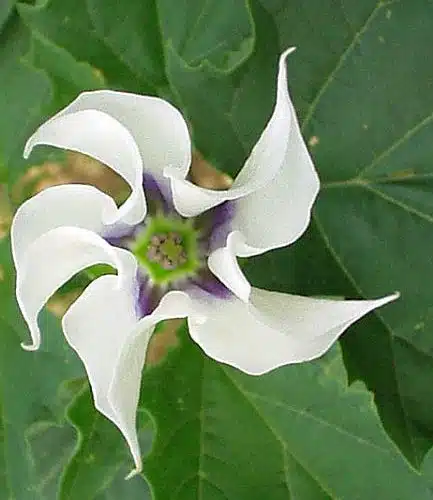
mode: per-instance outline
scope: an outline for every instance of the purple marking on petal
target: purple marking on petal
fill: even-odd
[[[152,284],[147,276],[143,276],[141,272],[138,272],[137,277],[138,288],[137,301],[136,308],[139,319],[150,314],[155,310],[159,303],[163,295],[162,290],[157,286]]]
[[[213,219],[212,226],[212,231],[221,225],[230,224],[234,216],[235,212],[235,202],[231,201],[226,201],[210,210]]]
[[[149,288],[148,284],[148,280],[145,280],[138,278],[138,288],[137,307],[138,313],[140,318],[145,316],[151,313]]]
[[[107,229],[103,235],[102,235],[105,240],[110,244],[117,247],[128,249],[128,243],[135,238],[137,230],[141,229],[142,224],[138,224],[133,226],[123,224],[115,225]]]
[[[163,185],[157,182],[153,176],[147,173],[143,173],[143,186],[147,202],[149,207],[152,207],[152,205],[158,205],[162,208],[165,213],[175,212],[174,206],[172,201],[171,192],[166,189],[165,190]]]
[[[208,249],[209,253],[218,248],[225,246],[227,237],[231,230],[231,222],[233,219],[235,212],[235,202],[231,201],[227,201],[211,209],[212,223],[211,230],[210,232]]]
[[[175,212],[175,210],[171,198],[154,178],[151,174],[143,173],[143,187],[145,191],[147,205],[151,216],[156,208],[160,208],[166,213]],[[119,223],[107,228],[103,237],[106,241],[114,246],[124,248],[128,248],[128,243],[135,238],[137,234],[146,224],[146,219],[139,224],[132,226],[127,225],[123,223]]]
[[[200,271],[196,277],[190,279],[190,283],[195,285],[202,290],[210,294],[223,299],[228,298],[232,296],[232,292],[208,269],[203,269],[205,270]]]

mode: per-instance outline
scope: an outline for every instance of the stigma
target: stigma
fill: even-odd
[[[151,238],[147,250],[147,257],[150,261],[159,264],[163,270],[172,270],[185,265],[188,259],[185,248],[184,249],[182,236],[176,232],[171,232],[167,233],[154,234]]]

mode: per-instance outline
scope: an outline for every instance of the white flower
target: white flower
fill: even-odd
[[[118,275],[105,275],[94,280],[64,315],[62,325],[67,340],[83,361],[91,384],[96,408],[117,425],[130,447],[138,472],[142,466],[136,431],[136,413],[141,375],[149,339],[157,322],[170,318],[187,318],[191,337],[208,356],[251,374],[261,374],[283,365],[314,359],[324,353],[347,327],[373,309],[395,299],[397,295],[369,301],[339,301],[309,298],[258,289],[251,286],[238,265],[236,256],[247,257],[288,245],[300,237],[309,223],[312,206],[319,189],[319,180],[303,140],[287,88],[285,60],[289,50],[280,57],[275,108],[266,127],[232,186],[223,192],[197,187],[187,179],[191,158],[191,146],[187,126],[180,113],[170,104],[159,98],[109,91],[86,92],[39,128],[26,144],[25,157],[40,143],[85,153],[108,165],[129,183],[131,194],[119,208],[109,196],[89,185],[64,185],[49,188],[25,202],[16,213],[12,228],[12,245],[17,274],[16,294],[23,315],[30,329],[32,344],[24,347],[32,351],[40,346],[40,332],[37,322],[38,313],[53,293],[76,273],[96,263],[106,263],[117,269]]]

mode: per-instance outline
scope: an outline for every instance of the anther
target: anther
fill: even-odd
[[[156,234],[152,236],[150,241],[152,245],[159,245],[161,244],[160,235]]]
[[[163,269],[167,270],[171,270],[175,268],[176,266],[173,262],[172,260],[167,257],[165,257],[161,260],[160,264]]]
[[[163,256],[162,255],[159,249],[159,248],[151,246],[148,250],[147,252],[147,256],[149,260],[156,262],[160,262]]]

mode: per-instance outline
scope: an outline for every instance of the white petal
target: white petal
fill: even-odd
[[[96,408],[117,425],[127,441],[137,467],[141,469],[141,458],[135,423],[141,373],[136,374],[136,378],[131,378],[129,373],[116,373],[120,353],[131,339],[138,320],[135,311],[135,293],[132,281],[128,286],[119,286],[119,277],[107,274],[91,283],[63,317],[63,329],[67,340],[82,360],[89,378]],[[117,375],[121,378],[125,392],[124,397],[127,402],[125,407],[113,406],[109,398],[109,387]],[[148,338],[144,337],[144,345],[139,345],[135,355],[143,362]]]
[[[117,419],[116,423],[121,429],[130,444],[136,467],[129,475],[128,478],[139,472],[141,468],[139,449],[135,447],[136,439],[135,429],[137,424],[135,420],[139,396],[140,381],[148,342],[156,324],[166,319],[183,318],[192,313],[193,305],[188,295],[183,292],[172,291],[165,295],[158,306],[152,314],[141,319],[135,330],[135,334],[130,336],[128,340],[124,345],[115,367],[115,371],[109,391],[108,399]],[[197,321],[203,320],[199,316]]]
[[[126,180],[132,191],[130,196],[120,208],[115,220],[108,221],[113,223],[117,220],[122,220],[129,224],[135,224],[141,221],[145,216],[146,208],[142,183],[143,167],[140,153],[132,135],[119,121],[105,113],[90,109],[67,114],[61,112],[42,125],[28,141],[26,145],[24,155],[28,157],[34,146],[44,144],[80,152],[90,156],[106,164]]]
[[[245,302],[248,302],[251,290],[251,286],[242,271],[239,265],[236,257],[236,253],[239,243],[242,244],[241,236],[239,232],[231,232],[227,238],[226,246],[217,249],[212,252],[208,259],[208,266],[212,273],[230,290],[238,297]]]
[[[308,186],[314,193],[313,200],[317,192],[318,180],[298,127],[287,87],[287,74],[285,62],[286,57],[295,49],[291,48],[284,52],[280,57],[277,81],[277,96],[273,113],[265,129],[231,188],[227,190],[216,191],[199,187],[186,180],[186,176],[169,167],[165,170],[165,174],[171,182],[175,206],[181,214],[188,217],[196,215],[224,201],[242,198],[270,186],[269,195],[263,194],[260,199],[271,197],[275,195],[289,197],[297,194],[286,181],[302,172],[303,180],[306,176],[314,185],[314,189]],[[239,217],[235,216],[234,229],[243,230],[244,226],[243,222],[246,211],[250,205],[249,201],[246,208],[242,207]],[[271,182],[277,177],[284,182],[280,189],[277,194]],[[293,169],[293,173],[288,174],[280,170]],[[293,202],[289,207],[295,204],[298,208],[303,204]],[[292,166],[293,161],[301,162],[300,165]],[[312,201],[304,209],[309,212]],[[272,199],[268,199],[268,204],[272,205]],[[263,210],[267,209],[267,205],[263,205]],[[305,175],[302,169],[308,170]]]
[[[24,347],[31,351],[39,348],[40,344],[40,332],[37,322],[38,314],[49,298],[59,287],[70,279],[73,275],[89,266],[100,263],[106,263],[118,269],[119,280],[129,282],[136,274],[136,261],[132,254],[124,250],[112,247],[96,234],[84,229],[72,227],[60,227],[45,233],[32,243],[27,250],[26,258],[21,262],[22,266],[17,268],[17,275],[16,292],[18,304],[27,323],[32,337],[32,344]]]
[[[282,135],[275,138],[275,142],[287,142],[287,147],[283,162],[276,176],[265,186],[238,200],[232,225],[233,229],[240,231],[245,239],[245,246],[238,251],[237,255],[246,257],[264,252],[268,250],[288,245],[298,239],[306,229],[310,221],[312,208],[320,186],[317,174],[301,134],[293,106],[290,102],[292,116],[289,137]]]
[[[63,115],[89,109],[98,110],[110,115],[124,125],[133,136],[140,151],[143,162],[144,169],[157,177],[161,177],[164,167],[171,165],[176,170],[186,175],[191,161],[191,144],[187,126],[180,112],[165,100],[155,97],[105,90],[89,92],[84,92],[59,114]]]
[[[54,186],[39,193],[22,204],[18,209],[13,220],[11,229],[12,253],[17,270],[21,268],[23,258],[25,258],[29,245],[45,232],[61,226],[76,226],[98,233],[102,232],[104,225],[103,221],[111,219],[115,216],[117,208],[112,198],[92,186],[75,184]]]
[[[196,323],[193,317],[189,319],[190,335],[212,359],[226,363],[252,375],[259,375],[286,364],[297,363],[317,358],[325,352],[349,326],[368,312],[397,298],[398,294],[375,300],[357,300],[339,301],[302,297],[252,288],[250,304],[245,303],[235,297],[225,300],[201,296],[197,296],[196,302],[202,314],[207,316],[207,321],[200,324]]]

